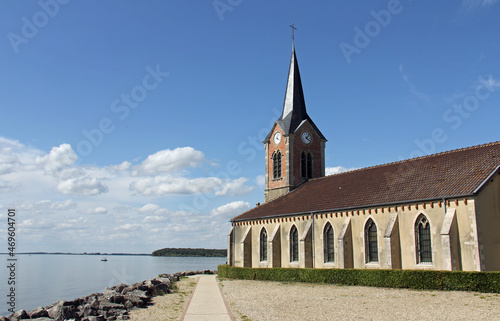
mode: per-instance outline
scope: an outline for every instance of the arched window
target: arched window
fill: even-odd
[[[302,152],[301,155],[301,174],[302,178],[304,178],[308,179],[313,178],[313,177],[312,154],[310,153]]]
[[[265,228],[262,228],[260,235],[260,261],[267,261],[267,232]]]
[[[301,155],[301,177],[305,178],[307,174],[307,157],[305,152],[302,152]]]
[[[431,244],[430,225],[425,215],[420,214],[416,221],[415,226],[416,249],[417,259],[417,263],[432,263],[432,249]]]
[[[313,178],[312,158],[312,154],[310,153],[308,153],[307,158],[307,178]]]
[[[378,262],[378,255],[377,232],[377,227],[374,221],[370,218],[367,222],[365,226],[365,254],[367,263],[372,262]]]
[[[324,261],[325,263],[330,262],[334,262],[334,253],[335,255],[334,248],[334,232],[332,227],[330,223],[327,223],[325,227],[323,232],[324,248]]]
[[[299,248],[298,233],[296,226],[295,225],[291,227],[290,234],[290,260],[291,262],[295,262],[299,260],[298,256],[299,252]]]
[[[278,151],[273,154],[273,177],[274,179],[281,178],[281,153],[282,152]]]

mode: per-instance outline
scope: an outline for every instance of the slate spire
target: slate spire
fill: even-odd
[[[284,134],[293,134],[295,131],[303,121],[308,120],[317,131],[321,138],[324,139],[324,137],[308,115],[306,111],[304,95],[295,50],[294,44],[292,47],[292,55],[290,63],[288,78],[283,109],[281,117],[277,121],[277,122],[284,132]]]

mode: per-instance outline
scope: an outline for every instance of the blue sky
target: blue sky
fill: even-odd
[[[496,0],[429,1],[372,1],[366,4],[343,1],[258,1],[236,0],[196,1],[96,1],[43,0],[39,1],[4,1],[0,3],[0,102],[2,109],[0,120],[0,234],[6,235],[7,208],[16,208],[19,251],[69,251],[150,252],[161,247],[198,247],[225,248],[229,219],[263,201],[264,150],[261,142],[281,112],[291,51],[290,23],[296,23],[295,42],[308,112],[327,139],[326,158],[327,174],[500,140],[497,123],[500,115],[500,6]]]

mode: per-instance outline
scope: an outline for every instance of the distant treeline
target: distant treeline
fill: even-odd
[[[157,250],[152,253],[153,256],[165,256],[186,257],[227,257],[227,249],[214,249],[192,248],[165,248],[163,249]]]

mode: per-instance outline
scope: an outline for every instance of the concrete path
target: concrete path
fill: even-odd
[[[229,321],[234,320],[230,313],[221,291],[215,275],[197,275],[198,281],[194,291],[181,319],[181,321],[220,321]]]

